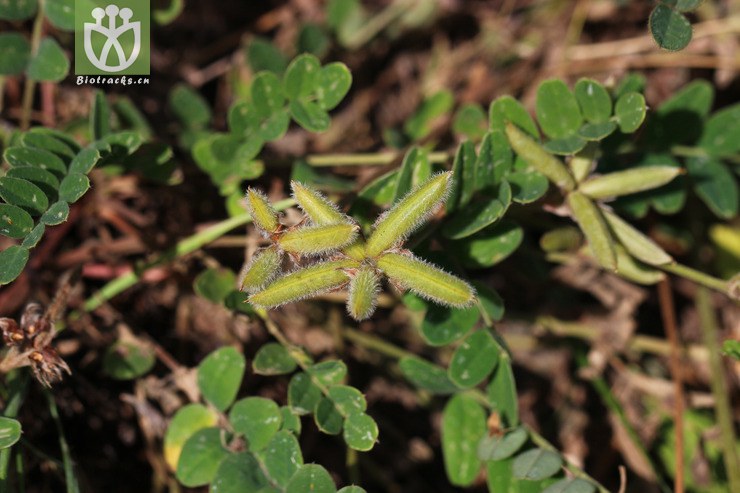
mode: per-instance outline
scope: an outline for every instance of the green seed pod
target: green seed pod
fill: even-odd
[[[309,267],[298,270],[276,280],[261,291],[251,295],[248,301],[257,307],[271,308],[320,294],[339,287],[346,283],[350,279],[342,269],[359,267],[359,263],[349,260],[336,261],[320,263]]]
[[[646,167],[639,167],[612,173],[592,178],[582,183],[579,188],[582,193],[594,199],[601,199],[626,195],[659,187],[669,182],[684,171],[680,168],[672,166],[648,166]]]
[[[347,303],[347,309],[349,313],[354,319],[359,321],[369,318],[375,311],[380,279],[374,268],[367,266],[362,266],[351,280],[349,287],[349,297]]]
[[[273,233],[278,229],[279,225],[277,213],[273,208],[264,194],[252,188],[248,188],[246,198],[247,210],[252,217],[255,225],[268,234]]]
[[[291,181],[291,186],[294,198],[303,211],[308,215],[312,222],[318,225],[326,225],[342,223],[354,223],[349,217],[339,211],[337,206],[320,193],[295,181]]]
[[[614,245],[610,233],[600,209],[588,197],[577,191],[569,192],[567,199],[575,220],[579,225],[586,237],[590,247],[595,257],[604,268],[612,271],[616,270],[617,265]]]
[[[381,256],[377,262],[378,267],[394,282],[425,298],[446,306],[457,307],[465,307],[471,305],[475,300],[475,291],[469,284],[431,264],[425,262],[411,255],[388,253]]]
[[[616,249],[617,256],[618,274],[626,279],[639,284],[646,285],[653,285],[665,278],[665,274],[662,272],[633,258],[623,247],[619,246]]]
[[[536,141],[510,122],[506,122],[506,133],[510,143],[515,152],[529,165],[547,177],[556,185],[562,189],[569,191],[575,189],[575,180],[566,167],[560,160],[548,152]]]
[[[388,211],[379,217],[374,226],[374,230],[366,245],[366,253],[368,257],[376,257],[389,248],[402,241],[428,218],[444,200],[448,192],[452,174],[447,172],[437,174],[408,193]]]
[[[284,251],[292,253],[311,255],[319,254],[329,252],[340,248],[351,243],[357,236],[359,226],[345,223],[320,226],[311,226],[299,228],[285,233],[278,238],[277,243]]]
[[[273,246],[258,252],[253,256],[248,267],[242,283],[242,290],[252,293],[260,289],[272,281],[280,269],[281,261],[281,256],[276,247]]]
[[[650,265],[663,265],[673,262],[673,258],[651,239],[633,227],[614,213],[604,210],[604,215],[613,233],[631,255],[640,260]]]

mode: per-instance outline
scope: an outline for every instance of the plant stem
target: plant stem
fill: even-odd
[[[27,130],[30,124],[33,101],[35,86],[35,81],[26,74],[22,103],[22,110],[20,126],[21,130]],[[38,10],[34,21],[31,39],[31,54],[30,58],[33,59],[37,54],[40,43],[43,30],[43,25],[45,9],[45,0],[38,0]]]
[[[134,271],[125,274],[111,281],[85,301],[83,307],[84,311],[92,311],[114,297],[138,283],[147,270],[166,264],[176,259],[191,253],[216,240],[235,228],[249,223],[253,220],[249,214],[245,213],[222,221],[180,241],[176,245]],[[294,199],[285,199],[275,204],[275,209],[280,212],[296,204]]]
[[[674,480],[674,493],[684,493],[684,422],[683,418],[684,410],[684,398],[683,379],[680,350],[680,342],[675,317],[675,311],[670,283],[667,277],[658,283],[658,293],[662,318],[665,331],[671,345],[670,364],[670,371],[674,384],[675,391],[674,414],[674,424],[676,444],[675,454],[676,472]]]
[[[406,357],[416,357],[416,355],[382,339],[372,335],[364,333],[352,328],[344,328],[343,333],[343,337],[354,343],[362,346],[394,359],[400,359]]]
[[[733,297],[729,290],[728,282],[709,275],[684,265],[676,263],[674,264],[668,264],[659,266],[662,270],[693,281],[701,285],[719,292],[731,297]]]
[[[57,429],[63,464],[65,479],[67,493],[79,493],[79,487],[76,476],[74,472],[74,466],[68,443],[65,437],[61,421],[58,412],[57,406],[52,393],[46,388],[44,392],[48,400],[50,413]]]
[[[710,293],[705,288],[698,288],[696,295],[696,303],[700,321],[700,326],[704,343],[708,350],[709,356],[709,364],[711,376],[710,383],[715,402],[716,419],[721,430],[721,443],[724,450],[723,457],[729,485],[729,491],[740,491],[740,458],[735,444],[736,440],[732,415],[732,410],[729,399],[729,390],[721,357],[721,352],[719,340],[719,332],[715,313],[711,301]]]
[[[383,165],[389,165],[402,156],[401,152],[387,151],[389,152],[369,153],[331,154],[311,155],[307,156],[306,161],[309,165],[316,167],[344,166]],[[439,152],[431,152],[428,156],[430,163],[445,163],[450,157],[449,153],[441,151]]]

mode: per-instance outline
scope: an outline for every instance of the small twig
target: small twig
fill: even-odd
[[[696,295],[696,304],[699,315],[702,336],[709,353],[709,366],[711,374],[710,383],[715,402],[715,409],[717,421],[721,430],[721,443],[724,450],[723,457],[729,485],[729,491],[740,491],[740,458],[738,454],[728,387],[721,355],[721,351],[716,317],[709,292],[703,288],[698,288]]]
[[[618,492],[619,493],[625,493],[627,484],[627,476],[626,467],[622,465],[621,464],[618,468],[620,479],[620,486]]]
[[[676,438],[675,458],[676,464],[676,472],[674,480],[674,493],[684,493],[684,435],[683,431],[684,395],[679,336],[676,323],[674,303],[669,279],[665,278],[658,285],[658,293],[664,328],[671,346],[670,363],[670,370],[675,389],[674,414],[674,426]]]

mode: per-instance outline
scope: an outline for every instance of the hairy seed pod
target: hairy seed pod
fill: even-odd
[[[273,208],[264,194],[252,188],[249,188],[246,195],[247,209],[253,220],[255,225],[268,234],[273,233],[278,229],[279,225],[277,213]]]
[[[242,283],[242,290],[252,293],[260,289],[272,281],[280,269],[281,261],[281,255],[277,248],[273,246],[258,252],[253,256],[248,267]]]
[[[315,225],[326,225],[342,223],[354,223],[351,219],[340,211],[334,203],[333,203],[322,194],[296,181],[292,181],[291,186],[293,193],[293,197],[301,208],[308,216]]]
[[[312,226],[304,227],[289,231],[280,236],[277,241],[279,246],[286,252],[301,254],[312,255],[324,253],[338,249],[351,243],[357,237],[359,226],[345,223],[320,226]]]
[[[475,291],[469,284],[455,276],[446,272],[438,267],[410,255],[387,253],[378,258],[377,265],[391,280],[425,298],[446,306],[457,307],[465,307],[471,305],[475,299]]]
[[[374,268],[367,266],[362,266],[351,280],[349,287],[349,295],[347,303],[347,309],[350,315],[356,320],[360,321],[368,318],[374,313],[376,305],[376,301],[379,289],[379,277]]]
[[[599,208],[587,197],[578,191],[574,191],[568,194],[567,200],[573,214],[575,220],[579,225],[587,239],[592,252],[601,265],[608,270],[615,271],[617,267],[615,250],[613,241],[605,220]]]
[[[648,166],[634,168],[622,171],[615,172],[592,178],[582,183],[579,188],[582,193],[594,199],[601,199],[626,195],[659,187],[669,182],[684,171],[680,168],[672,166]]]
[[[545,150],[540,144],[527,134],[510,122],[506,122],[506,134],[513,149],[527,164],[544,175],[560,188],[569,191],[575,189],[575,180],[561,160]]]
[[[359,267],[359,263],[349,260],[336,261],[321,263],[295,271],[283,277],[279,278],[269,285],[265,289],[250,296],[248,301],[255,306],[266,308],[272,308],[326,292],[341,286],[350,279],[343,269]]]
[[[448,193],[452,172],[444,172],[434,176],[408,193],[388,211],[379,217],[375,224],[373,233],[367,241],[366,248],[367,257],[375,257],[404,239],[427,219],[445,199]]]
[[[663,265],[673,262],[673,258],[651,239],[633,227],[614,213],[605,210],[604,215],[613,233],[629,253],[636,258],[650,265]]]

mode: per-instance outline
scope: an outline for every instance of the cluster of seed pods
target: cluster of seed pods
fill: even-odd
[[[382,278],[387,277],[392,284],[400,289],[407,289],[427,299],[446,306],[466,307],[475,301],[475,291],[468,283],[417,257],[401,246],[412,232],[429,219],[447,197],[452,173],[446,172],[435,175],[411,191],[377,219],[366,241],[360,233],[360,229],[354,220],[340,211],[337,206],[319,192],[297,182],[292,182],[293,196],[308,220],[297,227],[285,227],[265,196],[252,188],[247,191],[247,204],[254,223],[272,244],[256,253],[249,264],[241,288],[250,293],[249,302],[258,307],[271,308],[349,286],[347,309],[350,315],[357,320],[369,318],[374,312]],[[296,260],[306,257],[314,259],[313,263],[289,272],[280,272],[285,254]]]

